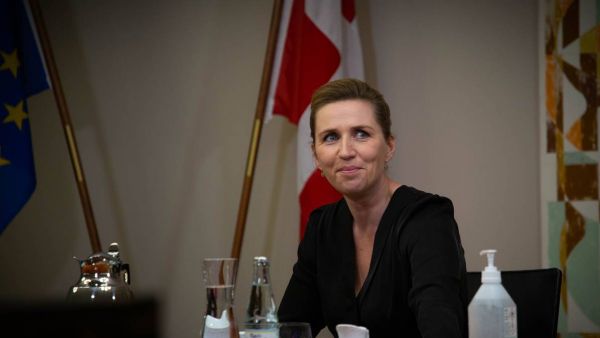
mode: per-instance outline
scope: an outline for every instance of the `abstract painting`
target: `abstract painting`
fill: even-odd
[[[600,234],[599,179],[598,164],[600,160],[600,152],[598,148],[598,109],[600,102],[600,0],[541,0],[540,54],[541,116],[540,122],[541,146],[541,203],[543,263],[547,266],[560,268],[563,274],[558,332],[560,338],[600,338]]]

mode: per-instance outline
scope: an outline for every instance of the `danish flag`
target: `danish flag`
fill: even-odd
[[[300,206],[300,237],[302,237],[310,214],[316,207],[339,200],[341,196],[318,172],[315,168],[312,154],[309,121],[311,96],[318,87],[332,80],[348,77],[363,79],[363,63],[355,11],[354,0],[285,0],[283,9],[266,111],[266,121],[274,114],[284,116],[292,123],[298,126],[297,147],[297,159],[298,171],[297,184]]]

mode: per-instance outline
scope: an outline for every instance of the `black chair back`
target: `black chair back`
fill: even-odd
[[[517,328],[519,337],[532,338],[556,338],[558,319],[562,271],[556,268],[512,271],[501,271],[502,284],[516,304],[517,308]],[[472,299],[481,284],[481,272],[468,272],[467,276],[468,292],[468,303]]]

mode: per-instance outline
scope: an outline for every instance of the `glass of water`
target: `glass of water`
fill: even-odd
[[[240,325],[240,338],[312,338],[311,328],[308,323],[300,322],[284,322],[280,323],[244,323]]]
[[[203,262],[202,272],[206,291],[206,308],[202,330],[202,337],[207,338],[237,338],[239,335],[233,309],[235,282],[237,272],[238,262],[236,258],[206,258]]]

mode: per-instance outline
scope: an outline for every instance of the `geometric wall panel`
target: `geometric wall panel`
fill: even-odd
[[[563,272],[563,285],[559,321],[559,337],[564,338],[600,338],[600,220],[598,160],[600,156],[598,145],[598,110],[600,102],[600,0],[542,0],[540,14],[543,27],[540,31],[541,108],[540,112],[541,170],[542,241],[544,265],[560,268]]]

